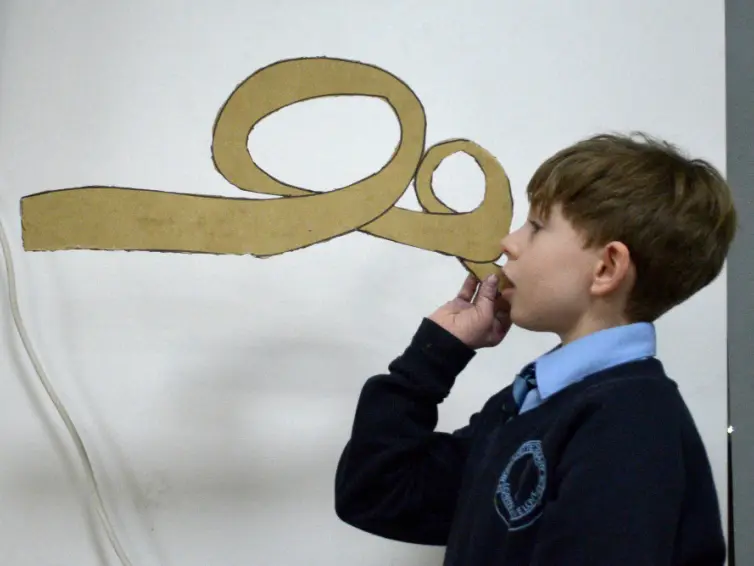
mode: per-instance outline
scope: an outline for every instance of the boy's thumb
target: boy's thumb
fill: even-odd
[[[494,275],[491,275],[485,279],[479,289],[477,295],[477,300],[476,302],[478,306],[490,311],[494,310],[494,306],[497,296],[498,277]]]

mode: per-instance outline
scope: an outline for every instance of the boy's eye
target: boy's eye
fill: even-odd
[[[533,220],[529,220],[529,224],[530,224],[534,232],[536,232],[540,230],[541,229],[541,225],[537,222]]]

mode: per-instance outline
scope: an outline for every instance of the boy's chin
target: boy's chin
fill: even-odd
[[[526,316],[528,313],[518,311],[513,304],[511,308],[510,318],[513,325],[521,329],[533,332],[548,333],[556,332],[552,327],[554,325],[549,325],[543,320],[530,316]]]
[[[512,325],[524,330],[532,331],[536,331],[535,326],[523,316],[520,314],[515,313],[514,309],[512,307],[511,311],[510,318]]]

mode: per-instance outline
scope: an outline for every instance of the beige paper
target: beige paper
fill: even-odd
[[[360,62],[320,57],[284,60],[258,70],[236,88],[219,113],[213,130],[212,153],[216,169],[226,180],[242,190],[282,197],[277,199],[230,198],[106,186],[70,188],[34,194],[21,198],[23,245],[28,252],[80,249],[105,250],[131,250],[223,254],[249,254],[259,257],[269,257],[330,240],[357,230],[403,244],[456,257],[479,278],[500,271],[494,261],[501,256],[500,241],[510,230],[513,208],[509,182],[504,169],[490,153],[469,139],[444,141],[425,150],[426,117],[421,102],[407,85],[385,70]],[[391,160],[379,171],[350,185],[323,194],[280,182],[258,167],[248,149],[248,138],[254,126],[265,117],[291,104],[324,96],[374,96],[390,104],[401,125],[401,138]],[[432,174],[446,156],[462,151],[473,157],[485,176],[484,201],[473,211],[458,214],[436,198],[431,185]],[[413,180],[423,213],[394,206]]]

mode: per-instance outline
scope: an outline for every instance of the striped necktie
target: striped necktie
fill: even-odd
[[[523,368],[520,373],[516,376],[513,386],[513,393],[516,403],[520,409],[526,397],[530,391],[537,388],[536,375],[536,367],[534,361]]]

